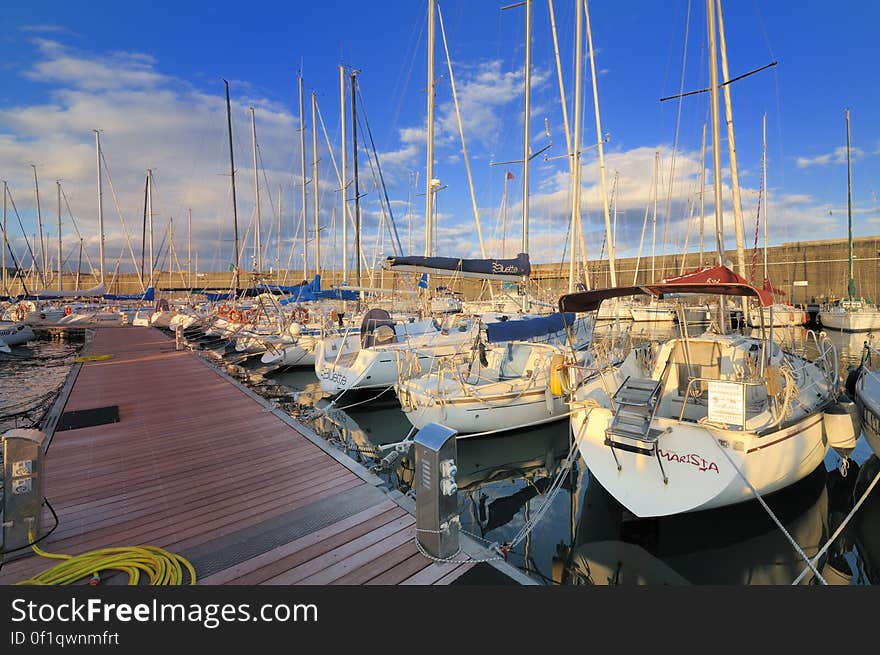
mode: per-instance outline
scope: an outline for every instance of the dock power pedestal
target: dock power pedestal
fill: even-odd
[[[0,487],[2,494],[0,501],[0,554],[0,561],[6,561],[30,554],[31,535],[40,535],[41,511],[43,496],[43,466],[45,433],[36,429],[12,429],[2,435],[0,471]]]
[[[455,478],[457,472],[456,459],[457,454],[456,441],[457,431],[436,423],[428,423],[414,437],[415,458],[416,510],[417,539],[425,552],[434,557],[444,559],[454,556],[459,550],[459,526],[457,486]]]

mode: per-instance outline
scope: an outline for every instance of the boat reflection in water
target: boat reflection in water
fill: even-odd
[[[880,584],[880,484],[872,490],[855,517],[856,523],[853,540],[860,556],[860,569],[869,584]],[[880,471],[880,460],[876,455],[872,455],[862,466],[855,484],[854,497],[857,501],[862,495]]]
[[[457,481],[459,493],[459,512],[463,530],[486,544],[504,544],[513,538],[524,524],[547,500],[547,491],[569,451],[567,425],[552,424],[525,431],[515,432],[508,435],[462,439],[457,442]],[[372,469],[392,487],[405,492],[412,488],[414,480],[413,451],[396,456],[380,446],[401,441],[410,432],[411,426],[398,407],[390,403],[388,407],[377,407],[373,403],[368,410],[350,412],[329,408],[313,422],[314,429],[325,438],[335,443],[358,461]],[[537,534],[531,534],[508,556],[511,563],[538,577],[549,580],[555,544],[561,540],[570,543],[573,535],[572,492],[578,488],[576,481],[579,476],[576,469],[573,477],[567,477],[546,516],[537,527]]]
[[[807,565],[757,501],[701,512],[645,520],[633,519],[599,483],[590,479],[566,581],[571,584],[620,585],[659,584],[673,585],[690,584],[790,584]],[[767,503],[807,556],[814,557],[852,506],[852,490],[856,477],[851,467],[848,477],[820,466],[804,479],[766,498]],[[852,576],[850,568],[852,527],[848,526],[816,566],[829,584],[849,584]],[[811,572],[803,578],[805,583],[818,583]]]

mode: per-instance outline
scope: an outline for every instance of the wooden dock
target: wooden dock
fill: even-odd
[[[59,514],[59,528],[40,546],[51,552],[77,554],[96,548],[130,545],[157,545],[187,557],[195,566],[200,584],[449,584],[470,570],[476,562],[436,564],[419,553],[414,542],[415,519],[401,496],[382,489],[381,480],[318,438],[189,351],[176,351],[174,341],[155,329],[126,327],[98,329],[84,354],[113,356],[108,360],[83,362],[74,381],[64,412],[118,406],[119,422],[56,432],[45,460],[44,493]],[[12,584],[56,563],[34,555],[5,564],[0,571],[0,584]],[[44,513],[43,532],[54,523],[48,513]]]

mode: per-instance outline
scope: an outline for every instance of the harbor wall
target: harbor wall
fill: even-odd
[[[786,292],[793,303],[818,302],[846,295],[848,275],[847,239],[788,242],[768,249],[768,273],[773,286]],[[876,300],[880,297],[880,236],[854,238],[854,276],[857,294]],[[617,261],[618,285],[632,284],[638,267],[637,284],[678,274],[682,267],[682,254],[676,253],[662,257],[658,255],[653,262],[650,255],[640,258],[623,258]],[[232,272],[193,272],[191,279],[186,272],[157,271],[154,276],[156,289],[194,287],[218,291],[230,288]],[[552,296],[567,292],[569,264],[533,264],[532,279]],[[107,272],[107,293],[126,294],[140,293],[141,289],[137,274]],[[462,293],[467,300],[479,297],[483,283],[479,280],[432,276],[432,286],[444,285]],[[400,278],[387,271],[375,271],[371,280],[366,272],[362,273],[362,285],[394,289],[396,277],[398,288],[407,286]],[[589,262],[588,267],[592,288],[610,287],[608,265],[607,260]],[[763,281],[763,252],[749,249],[745,253],[747,278],[751,278],[753,262],[758,286]],[[264,274],[258,279],[270,283],[295,284],[302,281],[303,274],[301,270]],[[321,283],[326,288],[342,281],[341,271],[325,271]],[[684,265],[685,270],[692,270],[699,265],[699,253],[688,253]],[[79,289],[96,285],[95,278],[85,270],[80,276]],[[76,275],[64,273],[63,284],[65,289],[76,289]],[[26,289],[31,290],[43,287],[39,280],[29,275],[25,277]],[[736,250],[728,250],[725,256],[726,263],[736,270]],[[21,293],[23,289],[19,280],[10,279],[11,294]],[[254,279],[252,273],[242,272],[241,285],[251,284]],[[54,273],[47,277],[47,287],[53,289],[58,285]],[[712,265],[715,261],[714,253],[704,253],[703,262]],[[501,282],[492,282],[496,290],[501,287]],[[349,279],[353,284],[353,276],[349,270]],[[309,278],[314,277],[314,271],[309,271]]]

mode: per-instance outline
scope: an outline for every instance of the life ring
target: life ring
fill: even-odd
[[[228,320],[231,322],[241,322],[243,318],[242,312],[236,309],[233,309],[228,312]]]
[[[67,304],[64,308],[64,314],[65,316],[69,316],[71,313],[71,307],[68,305]]]
[[[300,323],[306,323],[309,319],[309,312],[306,308],[302,307],[297,307],[293,312],[293,319]]]
[[[228,316],[231,310],[229,306],[225,305],[221,305],[218,310],[218,314],[220,317],[224,317],[224,318]]]
[[[26,317],[27,313],[27,308],[23,305],[20,304],[16,306],[15,313],[16,320],[21,321]]]
[[[257,312],[257,308],[252,308],[243,312],[244,316],[245,319],[250,320],[251,320],[256,316]]]

